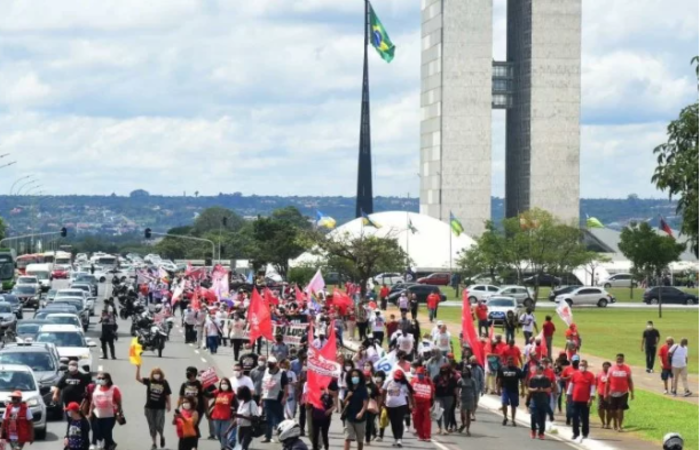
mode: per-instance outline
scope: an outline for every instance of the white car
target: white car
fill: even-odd
[[[47,423],[47,409],[41,394],[38,381],[35,376],[30,367],[24,365],[8,364],[0,364],[0,417],[4,417],[6,408],[10,401],[9,395],[13,392],[19,390],[22,394],[22,399],[30,410],[33,416],[33,421],[35,432],[35,437],[38,441],[46,439]]]
[[[631,274],[627,273],[622,273],[618,274],[612,275],[597,283],[597,286],[602,287],[606,289],[613,287],[637,287],[637,282],[633,278]]]
[[[495,294],[499,291],[499,287],[493,285],[485,284],[475,284],[467,287],[468,294],[468,298],[471,304],[475,304],[477,302],[485,299]]]
[[[503,297],[510,297],[515,298],[518,302],[518,304],[521,304],[526,307],[535,307],[534,293],[526,287],[522,286],[509,285],[507,286],[503,286],[492,296]]]
[[[41,285],[39,279],[35,276],[28,276],[24,275],[26,276],[21,276],[17,277],[15,285],[27,285],[31,286],[35,288],[37,293],[41,292]]]
[[[374,282],[380,286],[385,284],[389,286],[402,283],[405,281],[403,275],[396,273],[382,273],[374,276]]]
[[[55,324],[62,325],[72,325],[78,328],[82,328],[82,324],[78,315],[67,313],[51,313],[46,316],[45,319]]]
[[[68,288],[70,289],[61,289],[57,291],[54,297],[54,301],[63,298],[83,297],[85,300],[87,308],[90,310],[90,315],[94,317],[95,309],[95,304],[96,298],[91,296],[91,292],[89,290]]]
[[[500,324],[504,323],[508,311],[512,311],[517,317],[518,303],[516,299],[511,297],[498,296],[494,296],[487,299],[488,315],[488,319],[490,323]]]
[[[94,369],[91,349],[97,346],[96,342],[86,338],[82,330],[74,325],[66,325],[52,324],[50,325],[42,325],[35,339],[35,342],[47,342],[55,344],[61,358],[62,362],[73,360],[78,362],[79,369],[86,373],[91,373]]]
[[[599,307],[605,307],[610,303],[615,303],[615,298],[604,289],[600,287],[582,286],[568,293],[560,295],[555,298],[556,303],[564,302],[568,303],[570,307],[581,305],[595,305]]]

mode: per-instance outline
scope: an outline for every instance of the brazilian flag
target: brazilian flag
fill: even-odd
[[[395,45],[392,43],[381,22],[370,4],[370,39],[372,44],[382,58],[388,63],[392,61],[394,57]]]
[[[460,221],[450,212],[450,226],[452,230],[453,233],[457,236],[461,235],[464,231],[464,229]]]

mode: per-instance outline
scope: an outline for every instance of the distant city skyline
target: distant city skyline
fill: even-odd
[[[35,173],[46,193],[124,195],[137,188],[176,196],[197,191],[202,195],[240,191],[247,195],[354,195],[356,186],[357,136],[362,68],[362,2],[311,1],[223,3],[123,0],[118,10],[110,9],[111,3],[74,1],[29,3],[9,0],[0,7],[0,53],[4,57],[0,77],[0,154],[10,152],[18,164],[0,170],[0,194],[7,194],[16,178]],[[649,182],[655,163],[652,148],[665,141],[665,128],[681,108],[697,99],[697,83],[689,60],[698,52],[698,2],[679,0],[672,8],[658,0],[619,2],[585,0],[583,6],[582,75],[581,198],[665,197]],[[420,99],[420,3],[400,0],[374,0],[373,5],[398,48],[392,64],[370,57],[373,144],[374,192],[376,196],[418,196]],[[493,157],[491,182],[493,195],[504,196],[505,112],[493,111]],[[495,60],[505,60],[505,0],[494,0],[493,51]]]

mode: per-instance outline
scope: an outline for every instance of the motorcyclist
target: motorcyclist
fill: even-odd
[[[119,285],[120,281],[119,277],[115,274],[113,277],[111,282],[113,286],[115,286]]]
[[[299,424],[294,420],[285,420],[279,424],[276,431],[278,436],[279,441],[282,445],[283,450],[308,450],[308,446],[300,439],[301,431]]]

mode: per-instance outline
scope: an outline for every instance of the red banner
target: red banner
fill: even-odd
[[[483,349],[477,335],[471,312],[470,303],[468,297],[468,291],[465,289],[463,293],[462,327],[462,333],[464,342],[468,343],[474,355],[481,366],[484,367],[484,358]]]
[[[256,288],[253,289],[250,306],[248,310],[247,320],[250,325],[250,342],[253,343],[260,337],[264,337],[269,340],[273,340],[273,330],[269,305],[266,304],[261,297]]]
[[[348,308],[351,308],[354,304],[351,298],[345,293],[334,287],[332,298],[332,304],[337,307],[341,315],[346,315]]]
[[[308,342],[307,379],[307,399],[311,404],[320,409],[324,407],[321,401],[322,392],[327,388],[333,378],[338,378],[341,373],[341,366],[336,360],[337,349],[335,332],[330,332],[328,341],[319,351],[312,345],[314,338],[312,324],[309,328]],[[334,331],[334,321],[332,321],[329,328]]]
[[[210,367],[204,371],[200,375],[200,380],[204,389],[208,387],[216,384],[220,380],[214,369]]]
[[[297,302],[300,307],[306,303],[306,299],[304,295],[297,284],[295,284],[295,298]]]
[[[263,296],[266,302],[270,305],[275,305],[275,306],[279,305],[279,301],[277,297],[266,287],[265,287],[263,291]]]

